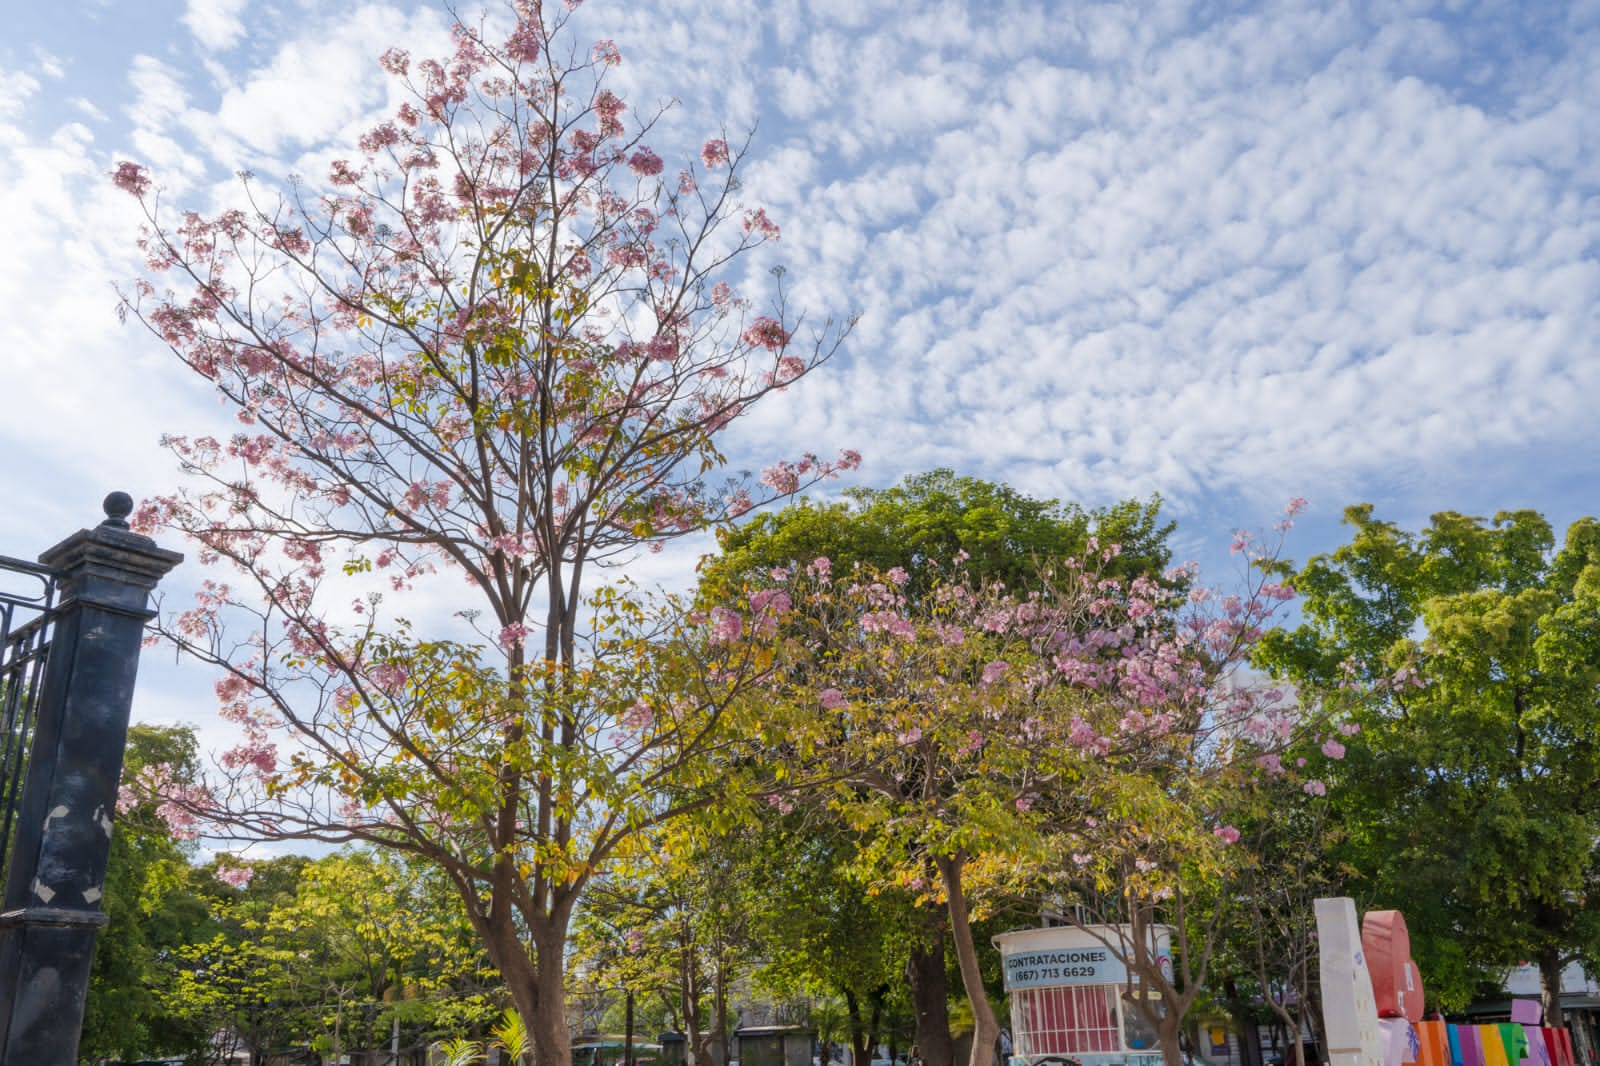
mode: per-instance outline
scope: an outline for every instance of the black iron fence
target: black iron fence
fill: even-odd
[[[48,567],[0,555],[0,884],[4,883],[34,720],[50,640],[56,592],[56,572]]]

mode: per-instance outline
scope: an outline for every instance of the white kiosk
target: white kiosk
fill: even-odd
[[[1122,961],[1132,949],[1131,930],[1128,926],[1094,926],[1085,928],[1055,927],[1011,931],[992,938],[1001,953],[1005,988],[1010,998],[1014,1066],[1052,1066],[1051,1060],[1073,1059],[1087,1066],[1159,1066],[1161,1057],[1156,1034],[1129,1001],[1143,992]],[[1170,927],[1157,926],[1149,949],[1171,978]]]

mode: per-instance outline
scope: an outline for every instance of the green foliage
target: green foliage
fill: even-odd
[[[1167,542],[1175,523],[1159,521],[1160,497],[1148,501],[1126,500],[1107,507],[1086,509],[1076,504],[1032,498],[1007,486],[940,469],[906,477],[899,485],[886,489],[849,488],[842,503],[818,504],[807,500],[777,512],[761,513],[748,522],[719,534],[721,553],[707,565],[700,590],[707,601],[723,600],[753,575],[825,556],[846,569],[856,564],[883,571],[899,566],[918,573],[928,561],[948,564],[961,552],[968,554],[967,571],[976,577],[1023,589],[1036,579],[1036,563],[1085,554],[1089,538],[1121,545],[1122,553],[1108,569],[1110,576],[1160,575],[1171,560]]]
[[[1267,634],[1257,661],[1278,674],[1327,689],[1369,689],[1375,696],[1356,716],[1362,728],[1333,792],[1347,837],[1338,852],[1351,871],[1350,887],[1369,905],[1404,909],[1432,1002],[1449,1009],[1470,999],[1481,974],[1528,958],[1600,960],[1595,891],[1600,878],[1600,662],[1600,528],[1591,518],[1574,523],[1559,551],[1549,523],[1532,511],[1501,512],[1491,521],[1445,512],[1418,534],[1374,518],[1370,505],[1347,509],[1352,542],[1311,561],[1292,578],[1304,601],[1306,622],[1292,631]]]
[[[208,937],[215,926],[204,892],[203,878],[190,868],[189,848],[174,840],[149,803],[118,811],[109,855],[102,907],[109,923],[97,939],[80,1048],[84,1057],[136,1057],[142,1053],[185,1054],[202,1046],[208,1035],[184,1013],[166,1010],[158,993],[165,971],[164,960],[179,946]],[[125,761],[128,777],[148,765],[167,764],[180,776],[194,774],[197,745],[192,730],[135,724],[129,728]]]
[[[515,1011],[507,1010],[492,1031],[495,1042],[512,1064],[520,1064],[532,1050],[527,1028],[520,1016]]]
[[[217,861],[196,867],[146,804],[119,815],[105,905],[112,919],[98,945],[86,1016],[84,1056],[129,1058],[207,1053],[214,1033],[231,1032],[243,1050],[299,1046],[347,1049],[385,1044],[394,1018],[416,1036],[486,1024],[502,1010],[505,996],[462,912],[459,899],[433,871],[369,852],[347,851],[314,861],[298,855],[253,862],[249,886],[235,888],[216,879]],[[192,749],[192,733],[135,726],[130,732],[130,767]]]

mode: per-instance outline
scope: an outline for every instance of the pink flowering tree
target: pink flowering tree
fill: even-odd
[[[236,411],[241,427],[231,438],[169,436],[189,484],[138,508],[138,525],[185,532],[219,572],[163,635],[217,669],[220,710],[244,738],[198,786],[144,782],[190,829],[247,838],[369,842],[427,858],[448,874],[529,1028],[539,1064],[568,1063],[562,959],[573,909],[590,879],[649,826],[706,801],[707,783],[684,770],[721,742],[724,708],[768,667],[738,602],[688,621],[672,602],[653,613],[619,588],[592,589],[595,568],[735,516],[859,462],[806,455],[774,463],[756,482],[714,480],[721,431],[763,397],[793,384],[832,355],[848,326],[803,328],[777,285],[758,304],[734,290],[740,258],[780,236],[764,209],[739,199],[742,145],[714,135],[693,160],[673,169],[646,143],[657,116],[633,114],[607,81],[618,47],[574,44],[566,10],[515,0],[503,34],[458,24],[452,56],[418,61],[393,48],[380,61],[406,100],[317,182],[295,181],[271,195],[246,176],[239,205],[211,216],[169,209],[152,174],[128,161],[112,177],[144,206],[147,274],[125,290],[123,304]],[[453,572],[456,619],[405,620],[391,605],[422,582],[434,591]],[[667,636],[682,638],[670,662],[659,653]]]
[[[995,901],[1034,897],[1062,877],[1092,887],[1118,886],[1124,925],[1181,919],[1180,876],[1204,876],[1224,864],[1239,834],[1220,817],[1228,790],[1241,779],[1264,772],[1298,734],[1306,711],[1276,693],[1237,680],[1263,625],[1293,593],[1260,572],[1242,596],[1214,596],[1178,573],[1171,581],[1107,575],[1119,548],[1092,543],[1089,558],[1056,563],[1024,594],[965,579],[959,564],[914,575],[901,568],[834,573],[829,559],[771,573],[774,585],[749,597],[784,613],[786,672],[772,680],[784,711],[769,714],[770,743],[791,758],[773,779],[769,802],[778,808],[819,798],[849,815],[868,842],[864,861],[884,882],[945,904],[960,970],[975,1022],[973,1066],[987,1063],[999,1029],[983,988],[971,923]],[[1168,1056],[1178,1055],[1177,1023],[1204,979],[1201,972],[1159,990],[1177,1008],[1161,1037]],[[1121,945],[1135,974],[1160,974],[1159,959],[1131,945]],[[938,879],[926,879],[929,856]]]
[[[1225,594],[1192,582],[1170,588],[1135,590],[1115,625],[1117,658],[1083,664],[1078,680],[1100,693],[1098,724],[1085,719],[1078,738],[1094,757],[1094,770],[1053,817],[1050,859],[1041,868],[1063,921],[1093,931],[1128,968],[1133,989],[1125,1004],[1172,1066],[1182,1062],[1180,1038],[1184,1018],[1208,983],[1208,976],[1242,884],[1258,869],[1261,853],[1241,836],[1265,816],[1266,796],[1281,796],[1287,787],[1308,801],[1326,793],[1321,771],[1345,753],[1337,723],[1347,712],[1346,701],[1315,701],[1246,669],[1265,632],[1296,593],[1277,573],[1276,558],[1305,501],[1296,497],[1265,540],[1245,531],[1234,535],[1233,552],[1245,563],[1238,590]]]

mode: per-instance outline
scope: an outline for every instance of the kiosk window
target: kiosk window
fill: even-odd
[[[1011,994],[1014,1052],[1017,1056],[1064,1055],[1116,1052],[1120,1050],[1120,1028],[1117,1007],[1118,987],[1102,985],[1083,985],[1016,989]]]

